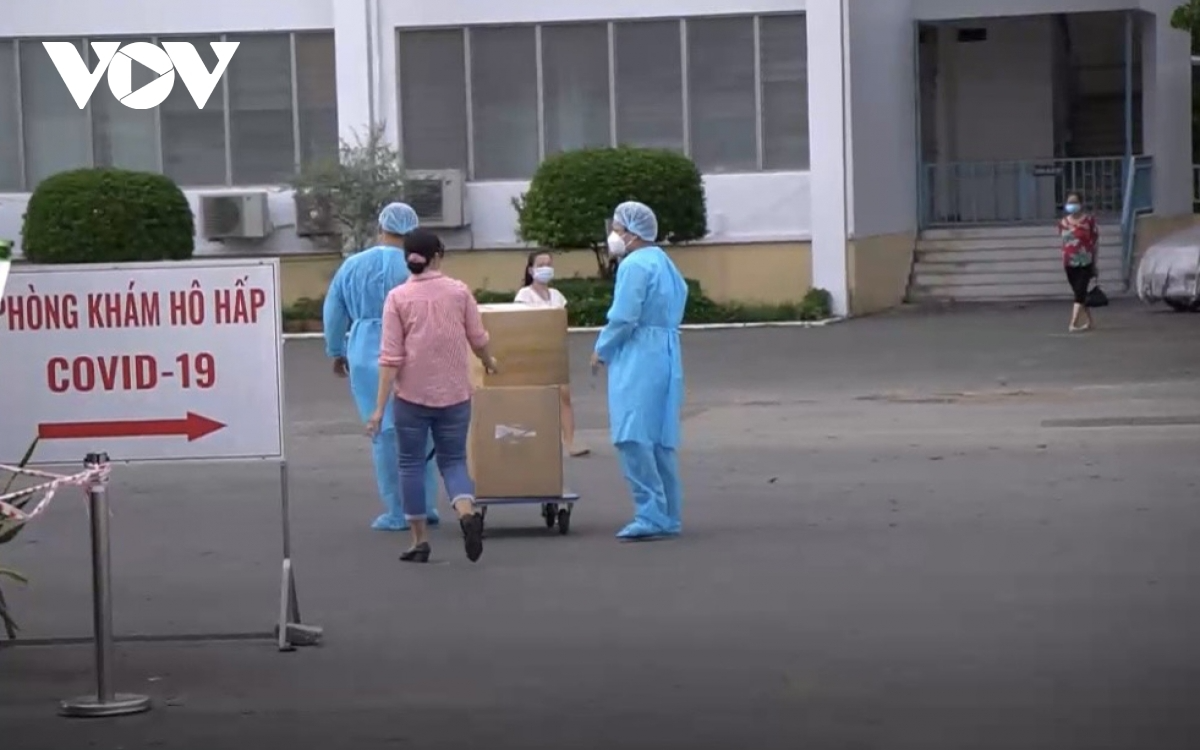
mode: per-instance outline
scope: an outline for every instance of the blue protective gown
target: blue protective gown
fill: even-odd
[[[332,280],[324,304],[324,330],[327,356],[347,358],[350,386],[361,420],[368,421],[375,410],[378,387],[383,307],[388,293],[410,276],[403,250],[388,246],[376,246],[353,255],[345,260]],[[373,458],[379,492],[385,511],[373,524],[373,528],[383,530],[403,530],[409,528],[403,510],[399,473],[399,452],[392,405],[389,400],[379,433],[373,438]],[[436,524],[437,474],[434,460],[426,466],[427,521]]]
[[[608,396],[611,434],[635,504],[634,520],[617,535],[621,538],[636,539],[678,535],[682,531],[681,516],[682,494],[676,451],[680,442],[684,381],[679,329],[688,297],[686,282],[666,253],[658,247],[647,247],[632,252],[619,264],[613,301],[607,316],[608,322],[600,334],[594,350],[608,369]]]

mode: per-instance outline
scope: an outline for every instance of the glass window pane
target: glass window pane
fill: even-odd
[[[551,154],[569,150],[610,145],[610,100],[607,23],[544,26],[542,31],[546,153]]]
[[[233,183],[237,185],[275,184],[286,182],[296,174],[292,86],[290,34],[273,34],[269,35],[230,35],[227,40],[241,42],[226,74],[229,96]]]
[[[536,39],[534,26],[480,28],[471,30],[472,86],[472,111],[474,130],[474,179],[525,179],[531,177],[538,163],[537,82]]]
[[[62,171],[90,166],[89,137],[86,111],[78,107],[40,40],[20,43],[20,67],[25,143],[27,185],[31,190],[41,179]],[[82,54],[82,40],[67,40],[79,45]]]
[[[677,21],[619,22],[615,28],[617,135],[619,144],[684,151],[680,26]]]
[[[809,135],[808,116],[806,23],[803,15],[765,16],[761,19],[762,90],[764,167],[768,169],[807,169],[809,165]]]
[[[339,144],[334,33],[321,32],[296,34],[297,83],[299,106],[299,124],[301,143],[301,164],[307,165],[337,158]]]
[[[187,186],[223,185],[227,183],[223,84],[218,84],[202,110],[197,108],[195,101],[177,76],[172,92],[160,107],[164,168],[165,173],[178,183]],[[219,60],[209,43],[221,41],[218,36],[201,38],[174,38],[168,40],[191,43],[208,69],[214,70]],[[244,49],[240,47],[234,57],[234,62],[244,53]],[[223,80],[228,81],[228,69]]]
[[[19,92],[18,77],[15,55],[15,43],[11,41],[0,41],[0,135],[0,191],[19,191],[23,183],[20,166],[19,116],[18,99]]]
[[[461,29],[399,32],[398,51],[404,159],[407,169],[467,169],[467,122],[464,41]],[[354,127],[367,127],[366,122]]]
[[[131,109],[115,98],[105,76],[100,79],[91,99],[94,160],[96,165],[155,172],[159,171],[159,160],[156,117],[156,109],[142,110]],[[132,93],[160,77],[154,71],[134,61],[131,65]],[[94,70],[100,62],[90,44],[97,39],[89,39],[89,69]],[[102,41],[118,41],[122,46],[136,42],[151,42],[150,38],[140,39],[106,39]],[[176,87],[183,86],[176,76]]]
[[[690,142],[691,156],[702,171],[712,173],[753,170],[757,168],[757,133],[756,112],[754,25],[752,17],[687,20]]]

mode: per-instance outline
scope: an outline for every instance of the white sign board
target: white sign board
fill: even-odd
[[[172,461],[283,458],[282,343],[278,260],[256,259],[137,264],[18,267],[11,272],[0,310],[0,463],[17,463],[37,435],[39,440],[32,464],[80,463],[89,452],[106,452],[113,461]]]
[[[9,274],[11,263],[9,260],[0,260],[0,297],[3,296]]]

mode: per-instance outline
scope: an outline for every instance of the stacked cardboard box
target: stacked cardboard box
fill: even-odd
[[[480,305],[484,324],[490,335],[490,350],[498,361],[499,373],[487,374],[479,361],[473,362],[471,376],[475,391],[472,406],[472,421],[468,447],[468,460],[479,498],[558,497],[563,491],[563,466],[560,412],[560,387],[569,383],[566,310],[537,308],[519,304]]]

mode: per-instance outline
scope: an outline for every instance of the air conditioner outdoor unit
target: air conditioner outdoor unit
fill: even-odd
[[[332,236],[338,233],[330,196],[310,191],[299,190],[294,193],[294,200],[296,216],[296,235],[303,237],[317,237]]]
[[[203,238],[212,240],[227,239],[264,239],[273,232],[266,191],[248,191],[244,192],[228,192],[200,195]]]
[[[454,229],[468,226],[470,222],[465,199],[465,176],[461,170],[408,171],[405,176],[405,199],[415,210],[423,227],[438,229]]]

